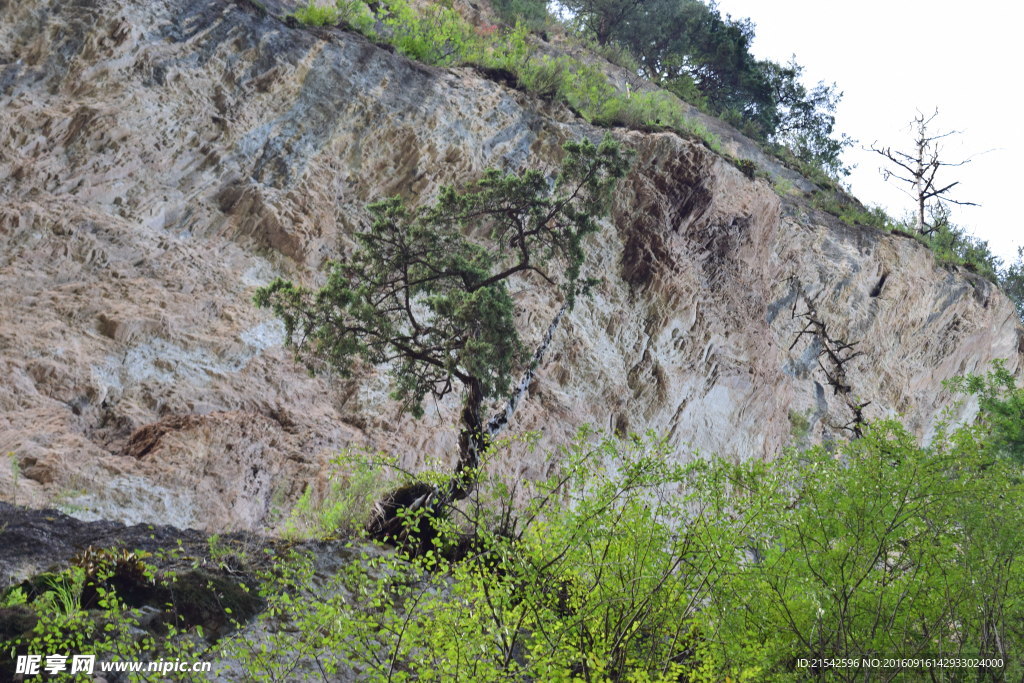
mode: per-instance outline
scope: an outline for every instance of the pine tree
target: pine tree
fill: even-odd
[[[436,514],[472,490],[481,451],[512,416],[562,317],[591,283],[581,279],[585,238],[598,230],[598,220],[606,214],[614,185],[628,168],[627,157],[609,137],[597,146],[587,141],[566,143],[562,168],[553,185],[536,169],[513,175],[491,169],[464,191],[443,187],[434,205],[412,211],[397,197],[370,204],[371,227],[355,236],[359,247],[347,259],[330,262],[327,283],[316,291],[280,278],[256,293],[256,304],[271,309],[285,322],[286,342],[312,371],[328,370],[347,376],[357,359],[388,368],[393,382],[393,394],[413,416],[422,416],[425,397],[441,398],[454,391],[462,390],[460,450],[455,475],[445,487],[423,485],[387,496],[370,528],[375,537],[395,537],[404,534],[401,510],[411,508]],[[564,302],[534,354],[528,354],[515,326],[515,305],[507,287],[510,277],[531,272],[559,289]],[[485,423],[481,415],[486,401],[507,397],[504,407]],[[514,388],[512,378],[522,375]]]

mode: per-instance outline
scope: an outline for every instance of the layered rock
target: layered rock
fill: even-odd
[[[343,30],[293,28],[252,4],[219,0],[103,0],[0,2],[0,455],[0,497],[34,505],[59,502],[83,516],[222,529],[258,527],[327,475],[329,457],[351,444],[393,452],[410,468],[454,457],[457,396],[413,420],[388,398],[387,375],[366,367],[350,381],[308,376],[282,347],[281,325],[251,304],[253,290],[279,274],[315,285],[327,259],[345,255],[372,199],[400,193],[414,203],[427,202],[442,184],[470,180],[488,167],[556,169],[564,141],[603,135],[567,111],[483,78],[471,69],[426,68]],[[800,431],[808,441],[849,435],[856,405],[867,419],[900,413],[924,439],[953,401],[940,382],[1003,357],[1014,372],[1020,363],[1019,332],[1012,306],[991,284],[965,271],[944,268],[915,240],[847,226],[793,198],[780,199],[765,179],[750,180],[702,144],[673,134],[613,131],[636,155],[635,167],[616,192],[612,217],[590,245],[589,272],[604,281],[567,319],[511,429],[543,431],[540,453],[569,438],[582,423],[617,432],[653,430],[669,435],[684,459],[697,450],[741,458],[770,458]],[[543,283],[524,278],[516,284],[524,339],[537,340],[561,302]],[[494,466],[507,477],[535,476],[548,466],[543,456],[514,451]],[[825,352],[837,349],[851,359],[836,366]],[[972,413],[969,403],[953,412],[960,419]]]

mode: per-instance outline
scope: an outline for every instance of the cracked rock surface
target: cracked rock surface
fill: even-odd
[[[466,181],[489,167],[556,169],[564,141],[603,135],[563,109],[490,81],[468,68],[446,70],[423,66],[341,30],[290,28],[274,16],[286,8],[220,0],[0,0],[0,456],[0,498],[34,506],[59,505],[82,518],[167,524],[211,531],[261,528],[309,487],[324,488],[331,457],[350,444],[396,453],[408,469],[455,457],[458,396],[437,406],[416,422],[389,399],[386,375],[367,369],[349,381],[308,376],[282,346],[282,327],[250,302],[255,288],[281,275],[315,285],[326,260],[346,254],[372,200],[399,193],[414,203],[428,202],[442,184]],[[794,421],[807,421],[809,441],[844,436],[853,404],[869,401],[865,418],[901,414],[923,439],[954,401],[940,382],[1005,357],[1014,373],[1020,367],[1020,331],[1010,302],[989,283],[967,271],[944,268],[915,240],[851,226],[776,194],[764,179],[751,180],[701,144],[671,134],[619,131],[613,134],[637,153],[634,168],[617,190],[611,217],[589,247],[588,273],[603,282],[565,321],[511,429],[543,431],[539,453],[566,440],[584,423],[615,432],[654,430],[669,436],[683,458],[697,450],[741,458],[770,458],[791,441]],[[539,339],[560,303],[545,283],[524,277],[514,285],[525,343]],[[823,341],[802,331],[810,305],[833,341],[856,345],[859,355],[842,366],[849,395],[836,393],[819,361]],[[537,476],[546,468],[543,456],[515,451],[493,465],[505,477]],[[956,420],[971,416],[970,403],[955,408]]]

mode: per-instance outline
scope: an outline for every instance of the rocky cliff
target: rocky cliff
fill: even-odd
[[[307,376],[283,348],[280,324],[251,304],[253,290],[279,274],[314,284],[326,259],[343,255],[366,217],[365,203],[393,193],[424,203],[442,184],[463,182],[489,167],[555,169],[565,140],[603,135],[562,108],[486,79],[472,70],[427,68],[343,30],[290,27],[278,19],[285,7],[224,0],[0,0],[0,455],[0,498],[36,506],[59,503],[81,515],[213,529],[258,528],[308,486],[324,480],[327,458],[355,443],[399,454],[408,468],[455,454],[456,397],[414,421],[387,398],[386,378],[369,369],[350,381]],[[1014,372],[1020,364],[1020,336],[1013,307],[990,283],[965,271],[944,268],[915,240],[846,225],[795,197],[780,198],[766,179],[752,180],[700,143],[668,133],[613,132],[637,154],[634,169],[617,191],[612,218],[590,246],[589,271],[603,283],[565,322],[512,430],[542,430],[542,447],[560,443],[584,423],[619,432],[652,430],[669,435],[683,458],[698,450],[742,458],[769,458],[795,437],[817,440],[849,435],[857,416],[902,415],[924,439],[953,401],[940,382],[1003,357]],[[524,339],[538,339],[559,303],[542,283],[524,278],[516,284]],[[543,466],[541,458],[516,453],[497,465],[509,477],[534,476]],[[735,133],[726,146],[741,156],[755,152]]]

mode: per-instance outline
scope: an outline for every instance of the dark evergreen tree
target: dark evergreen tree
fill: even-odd
[[[586,141],[566,144],[562,169],[552,186],[539,170],[509,175],[493,169],[463,192],[445,186],[433,206],[412,211],[397,197],[368,206],[373,219],[370,229],[357,235],[358,247],[348,258],[330,263],[327,283],[317,291],[279,279],[256,293],[256,304],[271,308],[285,323],[286,341],[312,371],[327,369],[346,375],[358,359],[390,369],[395,395],[417,417],[427,396],[438,399],[458,389],[464,392],[459,456],[456,475],[445,489],[420,489],[409,507],[437,512],[452,501],[463,498],[474,485],[479,456],[490,438],[505,424],[521,398],[563,314],[589,285],[579,277],[584,258],[583,240],[598,229],[598,220],[606,213],[613,186],[629,167],[626,156],[609,137],[598,146]],[[565,302],[532,356],[526,352],[515,325],[515,307],[508,289],[509,277],[529,272],[560,288]],[[381,537],[402,532],[399,505],[389,504],[374,528]],[[481,414],[485,401],[508,396],[505,407],[485,424]],[[514,390],[511,384],[516,373],[524,374]]]

